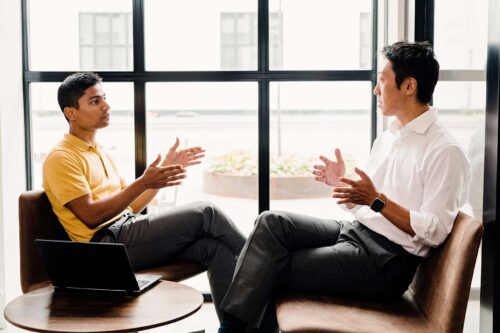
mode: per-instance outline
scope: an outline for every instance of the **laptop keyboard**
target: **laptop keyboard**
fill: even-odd
[[[139,286],[139,288],[140,288],[151,281],[147,280],[137,280],[137,282]]]

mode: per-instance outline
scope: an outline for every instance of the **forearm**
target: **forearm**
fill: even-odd
[[[121,213],[135,201],[145,190],[145,188],[139,179],[117,193],[101,199],[94,201],[89,193],[84,196],[76,199],[66,204],[66,207],[72,211],[85,225],[92,229],[93,229]]]
[[[380,212],[384,217],[397,227],[403,231],[411,236],[415,236],[415,233],[411,226],[410,221],[410,214],[409,210],[401,206],[387,197],[386,202],[384,207]]]

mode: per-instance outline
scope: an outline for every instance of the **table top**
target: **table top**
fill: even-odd
[[[14,325],[24,329],[40,332],[132,332],[160,326],[180,320],[196,312],[202,306],[203,298],[200,292],[190,287],[178,283],[167,281],[160,281],[157,285],[138,296],[119,293],[105,292],[73,291],[54,291],[53,287],[42,288],[22,295],[10,302],[5,308],[4,313],[7,320]]]

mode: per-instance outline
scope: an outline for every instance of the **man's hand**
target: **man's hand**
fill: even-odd
[[[175,142],[169,150],[161,166],[176,165],[181,165],[182,167],[186,167],[202,163],[199,160],[205,156],[205,151],[200,147],[194,147],[183,149],[178,149],[180,142],[178,137]]]
[[[349,187],[335,187],[333,190],[333,198],[337,198],[341,199],[336,202],[339,204],[349,204],[366,205],[370,206],[375,199],[379,195],[373,183],[367,174],[358,168],[354,168],[355,172],[362,178],[356,181],[351,179],[340,177],[339,181],[344,183],[350,185]]]
[[[343,159],[339,148],[335,149],[336,162],[330,160],[322,155],[318,158],[325,164],[323,165],[314,165],[314,169],[313,173],[316,177],[315,176],[315,180],[319,181],[331,186],[340,186],[345,185],[338,178],[345,175],[346,170],[345,163]]]
[[[161,160],[160,153],[154,162],[150,164],[143,174],[139,179],[142,185],[146,189],[160,189],[166,187],[180,185],[181,181],[180,180],[186,177],[185,173],[185,169],[180,165],[166,165],[168,166],[159,165]]]

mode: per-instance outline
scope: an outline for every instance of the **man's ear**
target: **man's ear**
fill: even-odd
[[[405,87],[405,91],[407,96],[416,95],[417,91],[417,81],[416,79],[412,77],[409,77],[404,80],[403,85]]]
[[[64,113],[64,114],[68,120],[73,120],[75,116],[75,114],[76,108],[72,107],[65,107],[63,111]]]

